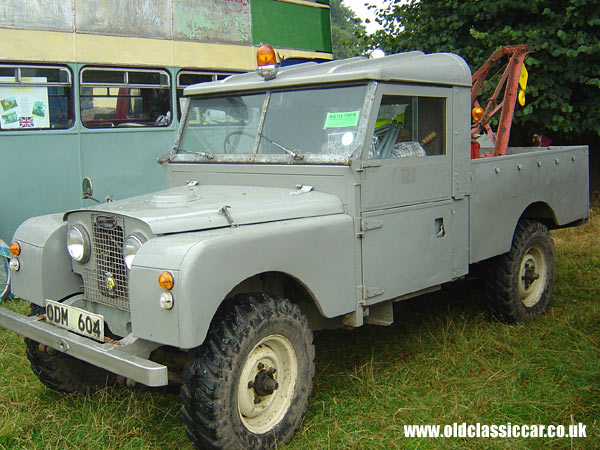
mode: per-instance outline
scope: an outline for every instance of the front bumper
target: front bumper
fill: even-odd
[[[168,376],[167,367],[157,363],[128,352],[140,347],[137,339],[130,339],[127,345],[100,343],[47,323],[36,316],[25,316],[0,307],[0,327],[5,328],[81,360],[149,386],[164,386],[168,384]]]

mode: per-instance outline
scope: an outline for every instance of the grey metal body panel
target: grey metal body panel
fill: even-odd
[[[224,80],[192,86],[185,89],[184,95],[215,94],[239,91],[261,90],[282,87],[286,88],[314,84],[337,83],[368,80],[459,86],[471,87],[471,74],[468,65],[457,55],[448,53],[426,54],[417,51],[392,55],[378,59],[369,59],[359,57],[318,64],[312,62],[281,68],[276,78],[266,81],[255,72],[231,76]]]
[[[469,112],[467,107],[471,91],[467,88],[446,88],[387,84],[379,87],[376,97],[376,106],[380,103],[384,95],[432,96],[445,99],[445,138],[446,146],[444,155],[415,158],[394,158],[368,161],[368,148],[363,153],[360,203],[363,213],[362,265],[364,292],[367,305],[398,297],[452,280],[468,272],[468,203],[470,160],[455,156],[455,148],[468,148],[468,120],[454,120],[454,113],[460,112],[468,118]],[[373,131],[378,111],[374,108],[369,129]]]
[[[556,225],[564,225],[588,217],[589,212],[588,148],[584,146],[562,148],[552,147],[548,149],[535,150],[502,157],[484,158],[473,161],[470,218],[470,262],[474,263],[506,252],[510,249],[513,233],[518,220],[529,205],[538,202],[542,202],[548,205],[554,213]]]
[[[19,258],[21,262],[20,271],[11,273],[11,289],[14,294],[42,306],[45,299],[60,300],[81,290],[81,278],[72,272],[72,262],[66,250],[66,223],[62,221],[62,214],[54,214],[32,218],[23,223],[17,230],[14,237],[21,245],[21,254]]]
[[[451,108],[447,108],[447,112],[450,116],[449,120],[451,129],[451,143],[452,171],[453,182],[452,185],[452,194],[455,199],[459,199],[469,195],[471,192],[471,169],[470,146],[470,98],[471,92],[470,88],[453,87],[452,103]]]
[[[148,242],[136,256],[131,273],[131,304],[133,333],[137,337],[184,348],[194,347],[202,343],[214,314],[229,292],[243,281],[257,274],[268,272],[281,272],[298,280],[309,290],[324,317],[336,317],[356,309],[355,289],[358,277],[355,272],[354,225],[353,219],[344,213],[326,216],[282,221],[201,232],[159,237]],[[175,277],[175,307],[170,311],[160,311],[158,296],[161,291],[156,282],[159,273],[166,269],[173,270]],[[166,249],[170,249],[164,259],[160,255]]]
[[[467,200],[447,200],[363,213],[366,224],[363,241],[363,281],[367,305],[394,298],[446,282],[465,274],[467,270],[467,254],[465,224],[468,211]],[[439,228],[439,224],[443,224],[443,231]]]
[[[187,180],[197,180],[201,185],[228,186],[232,185],[282,188],[296,191],[298,186],[312,186],[314,192],[330,194],[338,198],[344,206],[353,206],[353,198],[354,184],[359,175],[347,165],[333,166],[306,165],[252,164],[221,164],[169,163],[166,168],[167,185],[172,187],[184,185]]]
[[[153,234],[161,234],[224,227],[232,224],[222,208],[227,207],[228,213],[236,225],[264,222],[339,213],[343,212],[342,204],[337,197],[318,192],[299,193],[297,189],[282,189],[252,186],[220,186],[203,185],[199,186],[179,186],[155,193],[95,206],[91,210],[117,214],[138,219],[148,224]]]
[[[163,386],[168,384],[167,367],[127,352],[127,347],[116,344],[100,343],[47,323],[36,316],[27,317],[0,307],[0,326],[72,356],[149,386]]]

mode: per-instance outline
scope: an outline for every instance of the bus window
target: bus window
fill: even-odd
[[[177,75],[177,107],[178,119],[181,120],[181,110],[182,112],[181,99],[183,96],[183,91],[185,87],[195,84],[221,80],[233,75],[234,73],[199,72],[180,70]]]
[[[89,128],[119,127],[168,126],[171,121],[170,81],[168,73],[162,70],[123,69],[109,68],[92,68],[86,67],[81,70],[80,104],[82,124]]]
[[[71,73],[68,68],[49,66],[19,65],[0,65],[0,129],[10,131],[44,129],[66,129],[72,127],[74,122],[73,103],[73,90]]]

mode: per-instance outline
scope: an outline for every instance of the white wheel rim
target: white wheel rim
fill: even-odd
[[[263,434],[269,431],[282,420],[290,407],[296,386],[298,375],[298,371],[296,354],[290,341],[282,335],[273,334],[261,339],[249,353],[243,365],[238,384],[238,412],[243,423],[250,432],[257,434]],[[277,389],[273,390],[272,394],[259,396],[249,382],[254,382],[258,373],[270,369],[276,369],[272,375],[278,385]]]
[[[539,246],[532,246],[526,252],[521,262],[519,271],[518,286],[518,290],[521,301],[527,307],[531,307],[538,303],[542,295],[546,285],[547,277],[547,266],[543,251]]]

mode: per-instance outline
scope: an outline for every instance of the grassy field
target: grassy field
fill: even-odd
[[[520,325],[506,325],[493,320],[487,312],[483,295],[476,282],[461,282],[434,295],[396,304],[396,324],[386,328],[367,326],[351,331],[329,331],[316,333],[317,367],[314,391],[306,419],[288,449],[332,448],[337,449],[491,449],[555,448],[560,449],[598,449],[600,444],[600,209],[597,204],[590,223],[578,228],[553,232],[557,251],[557,279],[552,303],[547,316],[532,323]],[[21,339],[12,333],[0,329],[0,449],[191,449],[178,416],[178,397],[164,393],[132,391],[123,388],[107,389],[90,398],[80,398],[56,394],[42,386],[30,370]],[[586,439],[407,439],[403,437],[403,424],[451,424],[455,422],[471,424],[568,424],[581,422],[587,425]],[[25,313],[28,308],[23,301],[10,301],[5,306]]]

